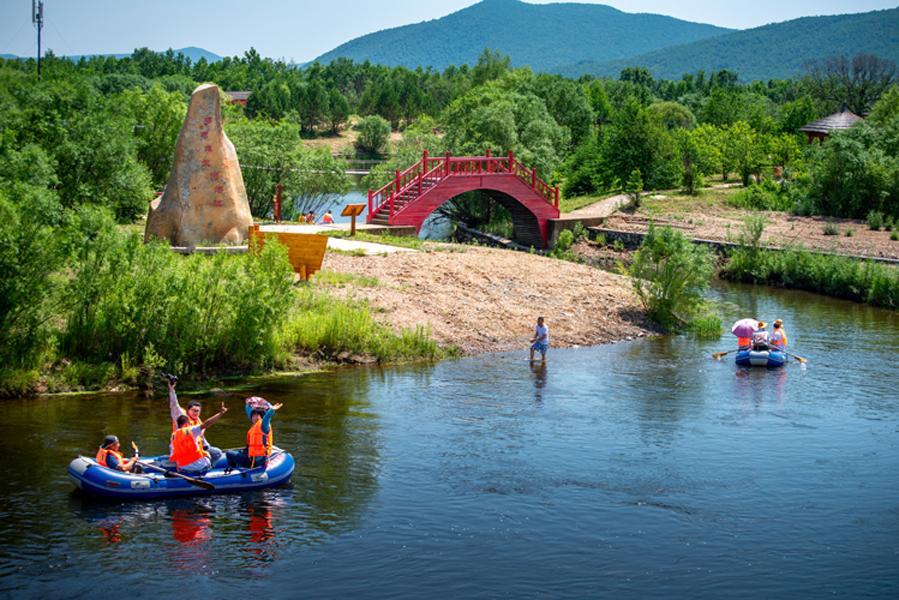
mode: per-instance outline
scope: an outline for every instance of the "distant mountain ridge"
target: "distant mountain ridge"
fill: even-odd
[[[192,63],[196,63],[200,58],[205,58],[208,63],[216,62],[222,60],[222,57],[205,49],[197,47],[187,47],[173,50],[175,54],[181,53],[191,60]],[[104,54],[68,55],[63,57],[74,61],[78,61],[82,58],[101,57],[113,57],[119,59],[132,56],[132,52],[126,53]],[[19,56],[12,54],[0,54],[0,58],[12,60],[34,58],[31,56]],[[164,53],[165,50],[156,52]]]
[[[808,62],[837,55],[873,54],[899,63],[899,8],[864,13],[829,16],[805,17],[746,30],[730,32],[720,36],[617,60],[605,61],[588,60],[555,68],[551,70],[570,77],[588,74],[599,76],[617,76],[622,68],[633,66],[647,67],[656,78],[671,79],[700,70],[710,72],[726,69],[736,71],[742,80],[762,80],[791,77],[801,73]]]
[[[511,56],[514,66],[530,66],[533,70],[541,71],[587,59],[598,61],[622,59],[670,46],[684,44],[727,33],[732,30],[705,24],[694,23],[660,15],[626,13],[605,5],[589,4],[553,4],[533,5],[514,0],[486,0],[438,19],[375,32],[352,40],[317,58],[318,62],[327,63],[338,57],[346,57],[358,62],[369,61],[385,65],[410,67],[427,66],[442,69],[450,65],[475,64],[483,48],[493,48]]]

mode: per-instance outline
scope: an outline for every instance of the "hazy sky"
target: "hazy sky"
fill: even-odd
[[[143,46],[158,50],[191,46],[201,47],[221,55],[241,54],[252,45],[264,56],[305,62],[355,37],[378,30],[440,17],[475,3],[471,0],[294,0],[45,0],[45,23],[42,46],[60,54],[126,53]],[[693,0],[689,2],[674,2],[670,0],[580,0],[584,3],[608,4],[626,12],[654,12],[687,20],[743,29],[802,16],[864,11],[896,7],[897,0],[855,0],[851,2],[830,0]],[[0,53],[28,55],[35,53],[36,37],[30,18],[31,0],[0,0]],[[533,3],[551,3],[547,0],[528,0]]]

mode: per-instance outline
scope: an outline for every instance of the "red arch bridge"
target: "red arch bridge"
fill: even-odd
[[[552,187],[537,176],[535,169],[526,167],[516,159],[511,151],[505,156],[491,156],[489,148],[485,156],[456,156],[429,157],[426,150],[422,159],[404,171],[396,171],[395,179],[376,191],[368,190],[368,223],[395,226],[414,226],[418,232],[426,218],[443,203],[466,192],[480,191],[507,209],[512,217],[515,239],[520,243],[540,248],[547,247],[548,221],[559,217],[559,187]]]

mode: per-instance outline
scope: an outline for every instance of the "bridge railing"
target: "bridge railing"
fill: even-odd
[[[448,177],[457,176],[513,175],[532,189],[557,209],[559,205],[559,188],[551,186],[537,176],[535,168],[528,168],[516,159],[511,151],[505,156],[491,156],[489,148],[484,156],[466,156],[454,157],[449,153],[441,157],[430,157],[425,150],[422,159],[403,171],[397,170],[393,179],[377,190],[368,192],[368,222],[386,206],[390,218],[406,206],[397,206],[397,199],[406,195],[416,196],[421,195],[426,185],[435,184]]]

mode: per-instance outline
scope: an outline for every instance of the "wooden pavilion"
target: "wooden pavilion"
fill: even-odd
[[[850,112],[844,102],[840,111],[826,117],[810,123],[798,129],[807,135],[809,145],[816,140],[823,142],[829,133],[836,130],[844,130],[852,127],[864,118]]]

